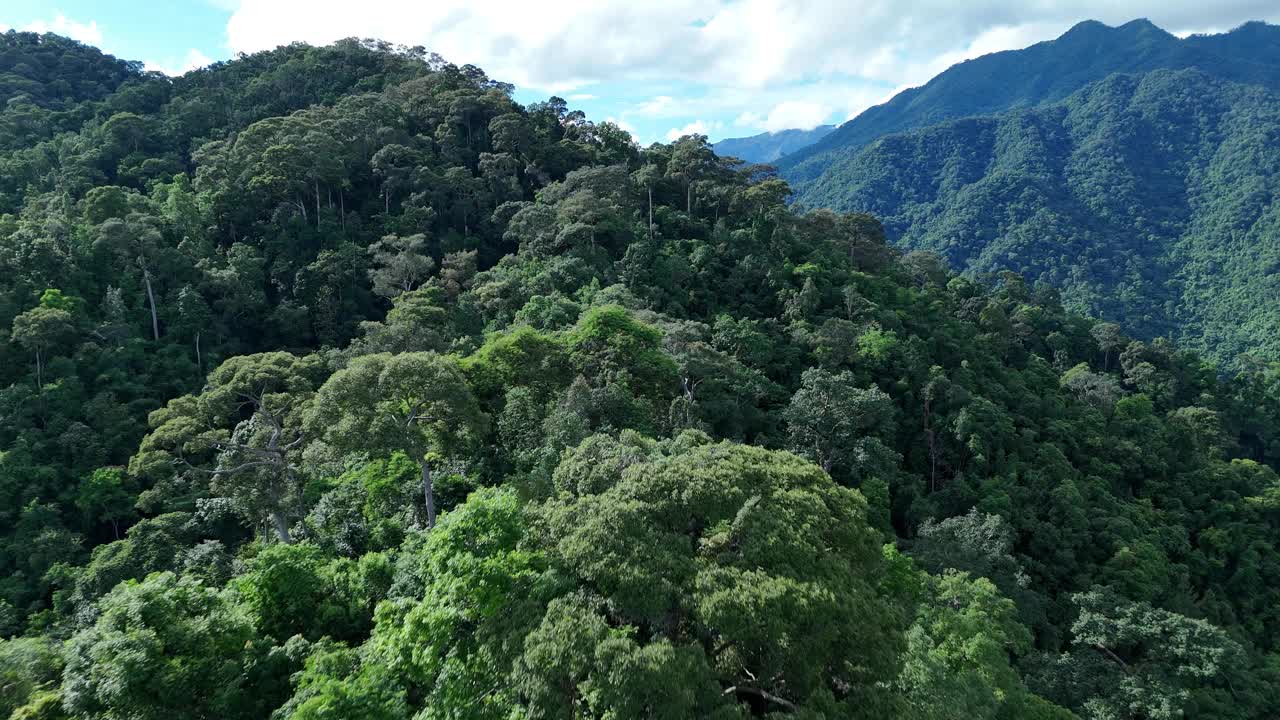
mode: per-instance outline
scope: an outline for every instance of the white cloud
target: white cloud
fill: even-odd
[[[647,101],[641,103],[633,110],[636,114],[644,116],[657,117],[666,117],[683,114],[683,110],[672,97],[663,95],[655,97]]]
[[[1143,16],[1166,28],[1230,27],[1249,19],[1280,20],[1280,5],[1253,0],[1219,0],[1210,4],[1160,0],[1074,0],[1070,3],[1016,0],[768,0],[656,0],[645,4],[612,0],[576,5],[572,12],[551,12],[544,4],[518,0],[366,0],[355,4],[342,0],[240,0],[226,28],[230,50],[252,52],[299,40],[321,45],[348,36],[379,38],[408,45],[422,45],[454,62],[477,64],[492,76],[529,90],[608,96],[622,88],[646,88],[653,98],[620,113],[643,125],[639,118],[670,118],[673,124],[715,116],[728,120],[738,116],[743,127],[772,128],[790,118],[808,125],[825,105],[833,115],[854,114],[882,100],[890,89],[918,85],[955,62],[1052,38],[1083,18],[1095,18],[1113,26]]]
[[[60,13],[51,21],[36,20],[22,27],[23,31],[42,33],[54,33],[68,37],[90,45],[101,46],[103,39],[102,33],[96,21],[91,20],[87,23],[78,22],[70,19]]]
[[[159,62],[150,60],[144,62],[144,69],[150,71],[158,71],[170,76],[177,76],[196,69],[212,64],[214,61],[195,48],[189,50],[180,61],[163,61]]]
[[[699,119],[688,124],[683,127],[670,129],[665,136],[668,141],[674,141],[686,135],[698,134],[703,135],[708,135],[724,126],[720,121],[713,121],[709,122]]]
[[[808,130],[823,124],[832,113],[832,108],[826,104],[802,101],[787,101],[778,104],[770,111],[763,124],[766,130],[773,132],[794,128]]]
[[[342,0],[241,0],[227,27],[229,45],[233,51],[255,51],[298,40],[324,44],[347,36],[377,37],[406,44],[422,44],[454,61],[477,63],[494,76],[539,89],[624,80],[682,77],[723,86],[758,87],[803,76],[857,75],[893,84],[920,81],[912,70],[941,55],[964,56],[1044,39],[1081,18],[1094,17],[1113,24],[1146,15],[1164,26],[1182,28],[1233,24],[1258,14],[1280,16],[1280,9],[1262,10],[1257,0],[1221,0],[1215,3],[1171,3],[1166,0],[1078,0],[1072,3],[977,0],[965,3],[942,0],[757,0],[662,0],[647,3],[603,2],[580,4],[571,12],[548,12],[544,5],[523,0],[433,0],[366,0],[355,4]]]
[[[735,127],[759,127],[761,124],[761,118],[756,112],[748,111],[744,111],[736,117],[733,123]]]
[[[566,99],[570,101],[580,102],[593,100],[597,98],[597,96],[589,93],[578,93],[576,94],[570,94]]]

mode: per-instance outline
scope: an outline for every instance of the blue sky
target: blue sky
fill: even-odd
[[[1223,31],[1252,18],[1280,22],[1280,4],[1272,0],[1077,0],[1073,2],[1010,0],[665,0],[555,4],[527,0],[33,0],[0,0],[0,26],[59,32],[171,74],[211,62],[297,40],[320,44],[351,35],[422,45],[455,62],[477,64],[495,78],[516,84],[518,100],[529,103],[557,93],[594,120],[613,119],[646,143],[696,131],[717,139],[845,120],[965,59],[1056,37],[1078,21],[1091,18],[1115,25],[1142,16],[1175,33]]]

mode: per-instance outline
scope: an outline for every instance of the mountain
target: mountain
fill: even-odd
[[[809,130],[791,129],[774,132],[768,132],[748,137],[725,139],[711,145],[718,155],[736,157],[751,163],[773,163],[784,156],[817,142],[834,130],[835,125],[823,125]]]
[[[1173,719],[1269,720],[1280,716],[1280,363],[1249,362],[1227,377],[1194,352],[1071,312],[1049,286],[956,274],[935,256],[897,251],[874,216],[790,209],[786,182],[717,156],[701,135],[641,148],[617,125],[592,122],[557,99],[522,106],[510,85],[416,49],[348,39],[320,49],[297,43],[168,79],[57,38],[2,36],[16,73],[46,89],[0,107],[0,719],[274,720],[465,718]],[[1141,220],[1139,246],[1198,208],[1150,203],[1177,185],[1236,188],[1210,221],[1228,248],[1249,245],[1233,218],[1270,198],[1271,99],[1265,90],[1186,72],[1114,78],[1062,104],[935,130],[937,146],[898,134],[867,147],[913,144],[902,172],[878,162],[886,194],[901,186],[923,199],[983,178],[994,156],[1011,181],[990,186],[994,199],[1026,193],[1033,211],[1060,192],[1058,174],[1093,183],[1061,203],[1099,226]]]
[[[982,273],[1010,269],[1060,288],[1068,304],[1083,312],[1118,321],[1144,337],[1167,336],[1225,362],[1244,352],[1280,358],[1280,205],[1275,202],[1280,176],[1280,95],[1261,87],[1227,82],[1197,70],[1161,70],[1141,75],[1117,75],[1085,88],[1060,103],[980,118],[969,118],[882,138],[832,166],[806,193],[806,200],[820,206],[872,213],[882,218],[890,237],[904,248],[939,252],[956,267]]]
[[[1083,21],[1058,38],[1023,49],[990,54],[955,65],[920,87],[903,91],[884,104],[866,110],[819,141],[786,157],[778,163],[783,176],[799,191],[799,200],[812,204],[806,189],[843,158],[884,134],[931,125],[949,119],[989,114],[1016,108],[1060,101],[1084,86],[1118,72],[1131,73],[1160,69],[1195,68],[1228,80],[1280,88],[1280,27],[1251,22],[1225,34],[1178,38],[1146,20],[1136,20],[1114,28],[1095,21]]]

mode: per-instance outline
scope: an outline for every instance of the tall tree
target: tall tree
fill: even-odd
[[[125,267],[133,267],[140,274],[150,312],[150,322],[153,340],[159,341],[160,330],[155,287],[154,283],[163,250],[163,238],[159,219],[136,213],[132,213],[124,219],[116,218],[108,219],[99,226],[96,244],[107,249],[122,261]]]
[[[892,427],[894,408],[890,397],[877,388],[863,388],[858,386],[852,373],[845,371],[837,374],[813,367],[803,373],[800,390],[794,394],[785,414],[789,427],[791,447],[798,453],[810,457],[829,473],[851,461],[860,448],[870,441],[877,441],[875,433]]]
[[[382,353],[357,358],[347,367],[335,373],[320,389],[307,419],[307,427],[318,437],[341,449],[359,451],[404,452],[419,465],[425,509],[425,527],[432,528],[437,520],[432,470],[439,458],[457,452],[478,439],[487,426],[487,417],[480,409],[455,359],[428,351],[397,354]]]
[[[419,233],[405,237],[389,234],[368,247],[373,267],[368,272],[375,293],[384,297],[393,298],[413,290],[422,284],[435,269],[436,263],[430,254],[426,234]]]
[[[280,542],[291,543],[290,516],[296,512],[302,478],[296,463],[307,439],[300,421],[327,367],[319,356],[298,357],[282,351],[230,358],[209,375],[207,385],[199,395],[180,397],[150,416],[152,430],[131,462],[131,473],[154,473],[173,465],[212,477],[214,488],[232,498],[244,514],[255,521],[269,523]]]

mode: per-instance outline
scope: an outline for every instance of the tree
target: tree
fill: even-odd
[[[251,614],[257,631],[279,639],[300,635],[312,640],[328,637],[341,640],[359,639],[366,634],[371,623],[373,606],[384,595],[390,580],[389,573],[385,556],[372,553],[359,561],[327,558],[319,548],[307,543],[279,544],[267,547],[247,561],[245,570],[231,584]]]
[[[634,181],[645,189],[648,202],[647,224],[649,239],[653,238],[654,231],[653,208],[653,188],[663,177],[661,172],[657,166],[652,164],[646,164],[632,174]]]
[[[308,438],[301,425],[302,417],[327,367],[319,356],[300,357],[281,352],[232,357],[212,372],[201,395],[180,397],[149,417],[152,430],[131,462],[131,473],[151,473],[175,462],[212,478],[215,488],[231,497],[249,518],[269,522],[281,542],[292,543],[288,518],[297,511],[302,478],[295,461]],[[190,455],[211,456],[212,469],[192,464]]]
[[[1114,323],[1097,323],[1090,330],[1090,334],[1097,343],[1099,348],[1104,353],[1104,372],[1110,370],[1110,361],[1112,354],[1124,349],[1128,345],[1128,340],[1124,335],[1120,326]]]
[[[49,353],[69,344],[75,338],[75,322],[72,313],[65,309],[43,303],[14,318],[11,339],[34,355],[36,371],[36,384],[38,390],[43,390],[43,376]]]
[[[127,266],[134,266],[141,275],[149,308],[153,340],[159,341],[160,335],[156,296],[153,280],[158,268],[163,250],[163,237],[158,218],[132,213],[124,219],[112,218],[107,220],[99,227],[96,245],[106,248]]]
[[[284,699],[278,693],[288,685],[283,681],[291,669],[288,661],[257,636],[248,615],[225,594],[189,578],[180,579],[171,573],[157,573],[140,582],[132,581],[121,584],[100,602],[100,615],[92,626],[77,633],[69,642],[62,692],[65,707],[76,715],[88,717],[127,717],[142,720],[196,720],[212,717],[249,720],[264,717]]]
[[[352,343],[346,352],[352,355],[368,354],[380,352],[403,352],[446,349],[451,328],[449,316],[439,287],[429,286],[395,296],[392,307],[383,322],[364,321],[360,326],[363,336]]]
[[[48,639],[39,637],[17,637],[10,639],[0,639],[0,713],[8,717],[22,717],[13,713],[40,696],[43,689],[57,686],[63,667],[63,661],[56,644]]]
[[[383,353],[356,358],[348,367],[335,373],[320,389],[306,423],[312,432],[338,448],[350,451],[404,452],[419,464],[428,530],[435,525],[436,511],[431,468],[438,458],[460,450],[477,439],[487,426],[487,417],[480,409],[454,359],[431,352],[409,352],[397,354]]]
[[[791,447],[798,453],[808,456],[830,474],[836,467],[845,467],[868,442],[879,442],[873,434],[891,429],[895,410],[891,399],[878,388],[859,388],[851,372],[846,371],[836,374],[820,369],[812,368],[803,373],[800,386],[784,414],[789,427]]]
[[[667,166],[666,175],[677,179],[685,185],[686,193],[686,213],[691,215],[695,188],[698,183],[711,175],[716,165],[717,159],[705,136],[695,134],[682,137],[673,144],[670,159]]]
[[[393,298],[413,290],[428,278],[437,266],[428,251],[426,235],[420,233],[406,237],[388,234],[368,248],[373,266],[368,272],[375,293],[384,297]]]
[[[1109,375],[1094,373],[1090,371],[1085,363],[1081,363],[1065,372],[1060,381],[1062,387],[1070,391],[1105,414],[1109,414],[1117,401],[1124,395],[1118,381]]]
[[[88,522],[99,522],[105,520],[111,523],[115,540],[120,538],[119,522],[133,514],[134,496],[127,485],[122,468],[99,468],[82,482],[76,500],[76,505],[85,515]]]
[[[204,358],[201,347],[202,336],[209,330],[213,315],[203,296],[192,285],[186,285],[177,294],[175,329],[179,335],[189,338],[193,345],[197,368],[201,375],[204,376]]]
[[[925,576],[923,597],[917,608],[915,621],[907,632],[907,645],[902,672],[897,682],[910,708],[909,717],[925,719],[962,718],[1019,718],[1028,716],[1023,706],[1034,703],[1009,658],[1024,654],[1031,648],[1031,634],[1017,621],[1017,609],[1013,602],[1001,596],[994,585],[984,578],[972,578],[966,573],[949,570],[940,576]],[[1071,716],[1063,711],[1064,720]]]
[[[619,439],[598,435],[565,456],[555,474],[556,498],[528,507],[508,488],[482,490],[446,516],[420,546],[404,556],[407,599],[383,607],[360,668],[340,667],[315,687],[337,701],[410,702],[410,712],[422,707],[468,708],[471,717],[588,717],[735,718],[754,713],[797,713],[830,717],[884,717],[895,709],[883,680],[896,675],[908,598],[893,591],[876,532],[866,525],[866,504],[856,491],[838,487],[817,467],[787,453],[722,443],[693,432],[660,443],[629,433]]]
[[[1106,588],[1097,587],[1071,597],[1079,613],[1071,628],[1074,643],[1067,652],[1057,657],[1044,656],[1030,669],[1031,682],[1045,694],[1089,716],[1135,720],[1142,718],[1176,718],[1195,703],[1197,696],[1211,692],[1213,686],[1231,688],[1232,678],[1243,665],[1242,648],[1222,630],[1203,620],[1194,619],[1154,607],[1147,603],[1128,601]]]

